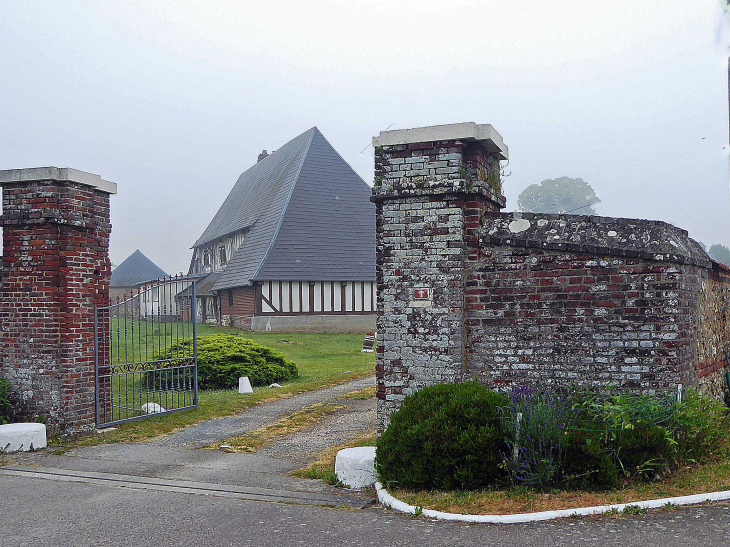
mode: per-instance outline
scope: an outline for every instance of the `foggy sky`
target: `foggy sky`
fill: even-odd
[[[106,2],[1,0],[0,17],[0,169],[53,165],[90,171],[119,184],[119,194],[112,197],[112,261],[118,264],[138,247],[168,273],[187,271],[192,245],[208,224],[242,171],[251,166],[262,149],[272,150],[315,125],[363,178],[372,185],[372,147],[360,153],[381,130],[467,121],[492,124],[510,147],[509,176],[504,182],[508,211],[516,208],[519,191],[546,178],[581,177],[592,185],[602,202],[595,206],[598,214],[665,220],[688,230],[695,240],[730,245],[730,192],[728,182],[727,56],[730,30],[716,37],[719,3],[715,0],[613,0],[609,2],[516,0],[359,2],[330,1],[260,2],[181,0]]]

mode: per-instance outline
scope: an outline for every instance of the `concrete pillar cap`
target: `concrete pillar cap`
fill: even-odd
[[[452,140],[469,141],[480,141],[489,152],[498,154],[501,160],[508,160],[508,147],[504,143],[502,136],[489,124],[477,124],[473,122],[460,123],[405,129],[385,131],[380,132],[379,137],[373,137],[373,146],[388,146]]]
[[[32,168],[0,170],[0,186],[13,183],[24,182],[45,181],[49,180],[78,183],[92,187],[100,191],[110,194],[117,194],[117,184],[103,179],[98,175],[71,168],[45,167],[38,167]]]

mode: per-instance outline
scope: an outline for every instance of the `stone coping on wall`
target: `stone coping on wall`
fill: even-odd
[[[595,216],[531,213],[501,213],[487,212],[480,234],[480,244],[502,245],[591,254],[622,257],[681,264],[689,264],[709,269],[713,268],[713,262],[698,243],[688,236],[688,232],[662,221]]]
[[[117,184],[103,179],[99,175],[71,168],[61,168],[50,166],[48,167],[42,167],[4,170],[0,170],[0,186],[17,183],[43,181],[47,181],[51,180],[55,181],[70,182],[86,185],[103,192],[110,194],[117,194]]]

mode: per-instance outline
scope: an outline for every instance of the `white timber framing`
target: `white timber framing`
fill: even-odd
[[[366,314],[376,313],[376,294],[375,281],[316,281],[296,280],[294,281],[269,281],[259,282],[256,286],[256,315]]]

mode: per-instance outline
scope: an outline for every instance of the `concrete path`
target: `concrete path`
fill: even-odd
[[[431,521],[397,514],[375,506],[355,511],[285,503],[265,503],[213,495],[192,495],[181,492],[110,486],[101,484],[50,481],[27,477],[0,474],[0,543],[5,547],[33,545],[54,546],[125,546],[146,547],[170,545],[211,546],[324,547],[357,546],[399,547],[448,546],[560,547],[567,546],[605,547],[717,547],[727,545],[730,534],[730,507],[726,504],[653,512],[645,515],[615,518],[591,518],[509,526],[477,525]]]
[[[302,479],[289,476],[289,472],[315,460],[320,450],[350,441],[369,429],[375,429],[375,399],[353,401],[342,398],[345,394],[374,385],[374,377],[366,377],[335,386],[312,391],[254,406],[234,416],[206,421],[168,436],[142,443],[112,444],[77,448],[56,456],[47,450],[32,454],[15,455],[10,460],[11,466],[0,467],[0,474],[58,481],[71,481],[102,485],[142,488],[210,495],[221,495],[266,501],[361,508],[375,501],[373,492],[352,492],[331,486],[322,481]],[[345,407],[308,430],[282,438],[255,454],[229,453],[218,450],[206,450],[201,447],[250,431],[286,416],[305,406],[322,402],[334,402]]]
[[[440,545],[567,546],[639,546],[643,547],[716,546],[728,544],[730,533],[730,505],[726,504],[656,511],[641,516],[588,518],[509,526],[480,525],[430,521],[371,506],[373,495],[334,488],[321,481],[301,480],[286,475],[323,447],[344,442],[372,428],[374,421],[374,401],[341,399],[343,394],[372,385],[372,378],[261,405],[230,418],[214,420],[154,442],[81,448],[56,456],[47,451],[13,457],[14,463],[0,467],[0,542],[3,546],[44,545],[54,546],[119,545],[151,546],[168,545],[264,545],[273,547],[297,545],[332,547],[348,545],[407,546]],[[329,400],[346,407],[309,429],[279,440],[256,454],[234,454],[194,448],[262,426],[303,406]]]

